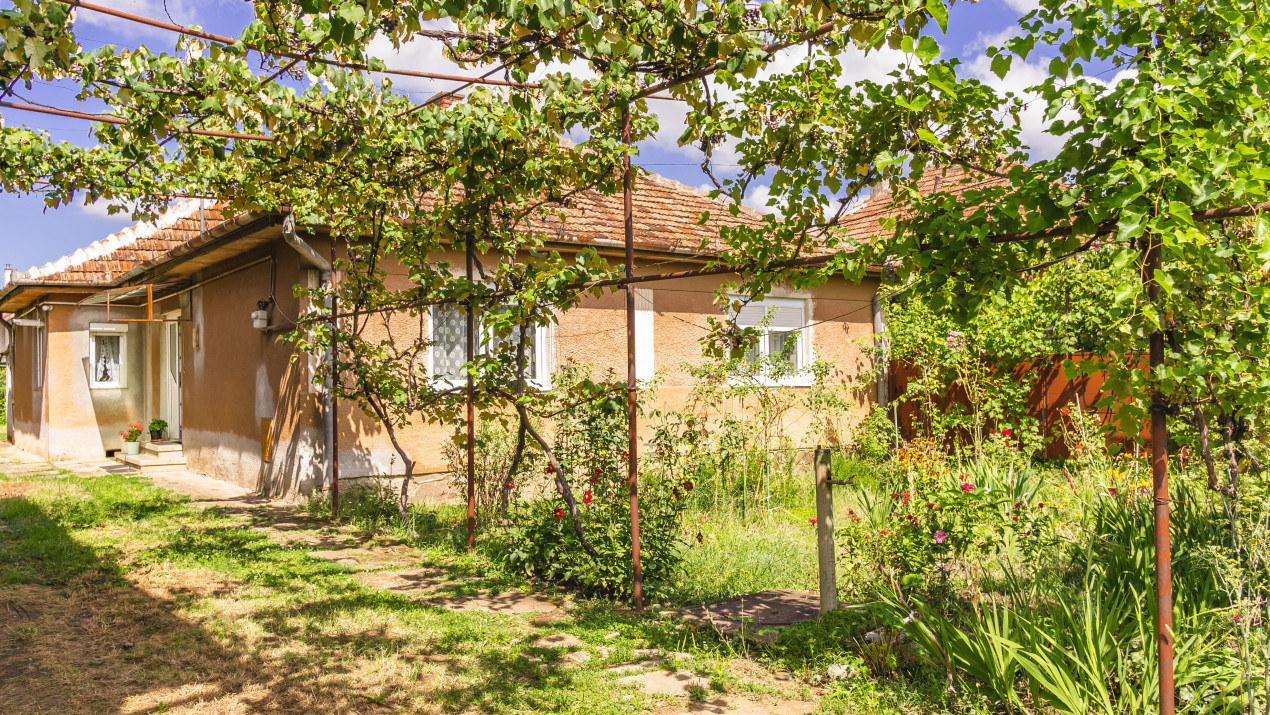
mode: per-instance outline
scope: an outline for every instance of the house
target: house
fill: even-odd
[[[341,479],[398,476],[403,470],[380,425],[345,400],[331,412],[308,359],[295,359],[295,347],[280,339],[307,306],[293,294],[294,285],[318,286],[332,247],[327,235],[287,235],[280,215],[243,214],[227,219],[213,203],[196,199],[173,204],[156,222],[143,223],[96,242],[60,260],[12,276],[0,290],[0,308],[13,332],[7,355],[11,370],[8,439],[20,448],[47,458],[101,458],[121,449],[120,431],[129,423],[160,417],[169,424],[167,440],[128,460],[147,471],[178,467],[233,482],[276,496],[297,496],[327,487],[332,439],[337,438]],[[804,365],[816,357],[833,365],[829,380],[847,387],[874,370],[863,344],[873,338],[878,278],[874,275],[857,284],[838,278],[813,291],[784,291],[742,311],[738,322],[765,326],[764,352],[793,341],[792,359]],[[654,406],[673,409],[683,404],[694,384],[684,366],[703,362],[700,343],[709,316],[722,316],[714,294],[727,277],[701,276],[647,284],[637,294],[637,362],[640,379],[660,377]],[[746,211],[738,217],[700,191],[652,174],[640,174],[634,192],[637,274],[692,269],[703,264],[702,239],[716,236],[720,222],[759,221],[758,214]],[[534,376],[545,385],[559,366],[571,361],[589,364],[597,374],[626,374],[625,300],[617,293],[589,297],[534,340]],[[565,221],[551,227],[550,249],[566,253],[590,245],[621,263],[623,240],[621,197],[580,195]],[[433,307],[423,323],[433,342],[426,360],[432,380],[454,379],[465,339],[464,324],[453,310]],[[454,435],[454,424],[417,424],[404,432],[419,475],[446,471],[443,445]],[[857,390],[848,420],[862,418],[875,398],[870,390]],[[806,433],[815,415],[791,412],[787,429],[796,439]],[[445,480],[423,477],[418,497],[444,497]],[[462,253],[435,256],[435,260],[462,265]],[[786,381],[795,390],[808,383],[797,376]],[[712,220],[699,226],[698,215],[711,209]]]

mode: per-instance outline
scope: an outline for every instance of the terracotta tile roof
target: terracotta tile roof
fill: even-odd
[[[20,278],[52,282],[66,282],[92,284],[106,284],[142,263],[157,258],[196,237],[202,232],[222,222],[224,218],[218,205],[198,199],[190,199],[172,206],[153,222],[143,222],[111,235],[56,261],[29,270]]]
[[[879,188],[866,200],[844,217],[839,233],[856,242],[866,242],[873,238],[891,234],[889,230],[883,228],[880,223],[881,219],[901,216],[905,213],[904,205],[896,203],[895,198],[888,189]],[[959,194],[969,190],[1005,184],[1006,180],[966,170],[957,165],[932,169],[928,168],[915,187],[922,196],[941,191]]]
[[[95,284],[105,284],[141,264],[158,258],[224,221],[220,206],[206,202],[200,219],[199,200],[188,200],[172,207],[152,223],[146,222],[123,230],[59,260],[32,269],[23,277],[30,280]],[[763,215],[744,207],[736,218],[730,214],[725,202],[711,199],[704,192],[654,174],[638,174],[634,187],[633,202],[636,246],[643,250],[689,253],[698,253],[704,240],[714,250],[719,249],[718,230],[720,226],[747,223],[757,226]],[[620,244],[624,238],[621,194],[609,197],[590,190],[574,197],[566,211],[566,219],[535,227],[567,242]],[[703,226],[697,223],[702,211],[710,211],[710,219]]]
[[[737,216],[730,214],[727,202],[710,198],[707,193],[653,173],[638,171],[634,182],[632,203],[635,244],[638,249],[682,253],[696,253],[717,251],[724,248],[718,233],[721,226],[761,225],[763,214],[743,206]],[[586,244],[624,242],[623,203],[621,193],[608,197],[596,191],[587,191],[573,197],[565,208],[564,221],[552,220],[532,226],[560,240]],[[703,225],[697,222],[704,211],[709,211],[709,218]]]

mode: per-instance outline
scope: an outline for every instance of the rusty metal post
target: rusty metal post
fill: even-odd
[[[638,396],[636,379],[635,286],[628,283],[625,287],[626,304],[627,352],[628,474],[630,501],[633,574],[633,598],[636,609],[643,609],[642,571],[640,549],[637,452],[638,448],[637,425],[637,412]],[[633,207],[633,179],[629,148],[623,153],[623,204],[625,251],[626,256],[625,277],[633,277],[634,251]],[[627,104],[622,111],[622,141],[629,147],[630,142],[630,112]]]
[[[1159,701],[1159,715],[1173,715],[1175,710],[1173,620],[1172,607],[1170,521],[1170,503],[1168,480],[1168,436],[1165,399],[1158,386],[1153,392],[1150,406],[1151,426],[1156,581]],[[1157,237],[1147,236],[1143,272],[1149,301],[1158,307],[1160,287],[1155,275],[1162,263],[1161,248]],[[1156,327],[1149,337],[1150,366],[1153,374],[1164,364],[1164,336],[1161,327]]]
[[[834,537],[831,470],[832,460],[832,452],[828,449],[818,447],[815,451],[815,490],[817,545],[819,568],[819,595],[821,616],[837,608],[836,565],[834,550]]]
[[[331,329],[330,356],[329,398],[331,414],[331,462],[332,474],[331,493],[333,518],[339,518],[339,469],[338,456],[339,452],[337,408],[338,404],[337,390],[338,376],[337,372],[338,364],[337,356],[338,342],[338,299],[336,293],[337,281],[335,240],[332,236],[330,244],[330,264],[331,314],[330,325]]]
[[[468,367],[466,382],[466,409],[467,417],[466,428],[467,432],[466,455],[468,509],[467,518],[467,546],[469,554],[474,552],[475,526],[476,516],[475,470],[474,466],[475,452],[475,433],[474,378],[471,372],[471,364],[475,355],[476,331],[473,298],[469,295],[466,307],[466,360]],[[469,233],[466,243],[466,277],[470,284],[474,278],[474,245],[472,237]]]

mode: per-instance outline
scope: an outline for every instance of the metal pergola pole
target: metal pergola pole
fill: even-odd
[[[1173,715],[1175,708],[1174,672],[1174,642],[1172,604],[1170,524],[1170,504],[1168,477],[1168,435],[1165,398],[1157,385],[1152,395],[1150,410],[1151,431],[1156,581],[1159,708],[1160,715]],[[1149,301],[1154,305],[1158,302],[1160,287],[1156,274],[1161,265],[1161,246],[1156,236],[1147,236],[1143,272]],[[1157,326],[1149,336],[1150,367],[1154,375],[1164,363],[1164,337],[1162,329]]]
[[[332,480],[331,485],[332,517],[338,519],[339,514],[339,464],[338,459],[339,447],[338,436],[339,428],[337,416],[338,396],[337,397],[338,369],[337,351],[338,347],[338,300],[336,292],[337,282],[335,240],[332,236],[330,243],[330,277],[329,284],[331,291],[331,315],[330,326],[331,330],[330,355],[329,399],[331,414],[331,468]]]
[[[470,294],[466,306],[466,361],[468,368],[466,380],[466,423],[467,437],[466,448],[467,492],[468,501],[467,520],[467,546],[469,554],[474,551],[476,511],[475,474],[474,460],[475,456],[475,433],[474,378],[471,371],[471,364],[475,355],[475,320],[473,299]],[[474,245],[472,236],[468,234],[466,242],[466,276],[470,285],[474,278]]]
[[[642,571],[640,549],[640,529],[639,525],[637,407],[638,403],[638,391],[636,379],[635,292],[634,285],[625,285],[626,302],[627,362],[628,470],[628,477],[630,500],[633,577],[633,596],[635,609],[643,609]],[[628,279],[632,277],[634,260],[633,193],[632,167],[629,148],[631,136],[629,103],[622,108],[622,139],[627,148],[623,152],[623,200],[624,238],[626,259],[625,274]]]

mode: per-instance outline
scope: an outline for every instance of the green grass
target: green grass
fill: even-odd
[[[814,528],[803,516],[782,510],[754,519],[743,519],[735,514],[712,515],[702,512],[690,513],[686,519],[689,546],[684,551],[683,578],[680,596],[684,602],[695,603],[716,601],[742,594],[781,588],[815,590],[817,582],[817,560]],[[702,541],[697,543],[696,533],[701,533]]]
[[[771,647],[727,640],[652,610],[641,615],[613,602],[576,598],[573,607],[551,619],[453,610],[362,585],[352,568],[311,557],[312,546],[250,528],[249,519],[191,505],[185,498],[132,476],[80,478],[56,470],[12,480],[0,475],[0,611],[35,614],[13,628],[12,649],[0,648],[0,673],[24,673],[0,682],[0,695],[10,712],[38,712],[52,701],[71,711],[181,712],[199,705],[213,710],[272,709],[280,711],[583,713],[590,715],[642,712],[664,707],[655,698],[621,685],[605,667],[634,660],[636,648],[660,648],[694,654],[684,663],[709,680],[704,697],[805,698],[823,685],[823,712],[941,712],[937,691],[861,675],[842,682],[824,681],[823,668],[851,657],[868,618],[851,616],[800,626]],[[814,530],[800,512],[779,509],[755,519],[692,512],[684,536],[696,545],[687,549],[679,601],[686,604],[771,588],[815,588]],[[316,502],[297,514],[302,528],[284,534],[406,549],[416,567],[435,569],[448,579],[441,590],[448,597],[517,587],[559,593],[551,584],[522,582],[500,572],[482,556],[463,553],[462,510],[448,505],[413,510],[414,534],[396,527],[390,506],[373,496],[345,501],[346,522],[333,523]],[[578,666],[561,662],[562,652],[529,647],[537,637],[560,632],[576,634],[592,657]],[[484,529],[483,540],[500,538],[498,529]],[[794,673],[793,681],[775,679],[776,670]]]

